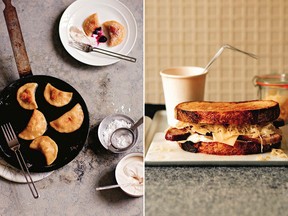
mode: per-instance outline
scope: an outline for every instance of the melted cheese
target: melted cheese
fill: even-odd
[[[231,146],[233,146],[235,143],[238,137],[238,135],[232,135],[228,133],[212,133],[213,135],[213,141],[215,141],[227,144]]]
[[[287,154],[281,149],[272,149],[271,154],[271,155],[276,156],[282,158],[288,158]]]
[[[266,156],[264,157],[261,155],[260,154],[257,158],[257,160],[262,161],[268,161],[272,158],[270,156]]]
[[[187,139],[183,141],[180,141],[178,142],[183,143],[187,141],[190,141],[194,143],[203,142],[213,142],[213,139],[211,137],[202,135],[197,133],[194,133],[190,135]]]
[[[245,125],[241,126],[231,125],[223,126],[225,125],[215,125],[201,124],[197,124],[179,123],[176,128],[181,128],[189,126],[192,126],[190,130],[192,134],[197,133],[204,135],[208,133],[212,133],[213,138],[210,142],[218,142],[227,144],[231,146],[233,146],[235,143],[239,135],[248,135],[252,137],[253,138],[257,138],[263,136],[268,136],[275,133],[276,129],[273,124],[270,123],[265,125]],[[205,142],[209,142],[209,141],[205,141]]]

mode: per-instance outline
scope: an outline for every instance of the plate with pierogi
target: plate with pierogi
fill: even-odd
[[[69,43],[77,41],[99,48],[125,55],[128,55],[134,46],[137,38],[137,23],[132,13],[127,6],[118,0],[99,0],[95,1],[77,0],[72,3],[64,12],[59,23],[59,31],[60,39],[64,47],[71,56],[83,63],[94,66],[104,66],[113,64],[119,61],[120,59],[94,52],[84,52],[73,47]]]
[[[67,164],[75,158],[82,149],[87,139],[89,128],[89,114],[85,102],[79,93],[69,84],[59,79],[53,77],[41,75],[35,75],[20,79],[6,87],[1,93],[0,98],[0,125],[10,122],[13,127],[21,146],[21,151],[31,172],[48,172],[59,168]],[[2,133],[0,133],[0,151],[1,155],[7,162],[15,167],[19,167],[15,154],[8,146]]]

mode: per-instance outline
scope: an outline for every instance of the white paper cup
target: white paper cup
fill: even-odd
[[[168,68],[160,71],[164,93],[165,103],[167,115],[167,121],[170,126],[174,126],[178,122],[174,117],[174,109],[176,105],[182,102],[189,101],[203,101],[204,97],[205,83],[207,72],[208,71],[204,72],[204,68],[198,67],[185,67],[178,67]]]

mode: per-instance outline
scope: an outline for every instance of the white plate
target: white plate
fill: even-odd
[[[5,179],[13,182],[22,183],[26,183],[26,180],[21,171],[11,166],[7,163],[1,158],[0,159],[0,176]],[[49,172],[39,173],[30,173],[32,178],[34,182],[41,180],[47,177],[53,173],[53,171]]]
[[[69,45],[69,40],[71,40],[69,34],[69,30],[71,26],[75,26],[82,30],[82,24],[85,19],[90,15],[97,12],[100,23],[110,20],[116,20],[124,26],[126,30],[126,36],[123,42],[117,46],[113,47],[109,47],[105,44],[100,43],[98,47],[126,55],[131,51],[135,43],[137,36],[137,27],[135,19],[133,15],[130,11],[124,4],[117,0],[99,0],[95,1],[81,0],[77,0],[68,7],[63,14],[60,21],[59,28],[59,32],[61,41],[64,47],[70,55],[79,61],[89,65],[98,66],[110,65],[119,61],[119,59],[111,57],[94,52],[86,53],[81,51],[74,48]]]
[[[147,165],[226,165],[224,166],[231,165],[260,165],[264,166],[271,165],[288,165],[288,158],[281,158],[273,156],[269,153],[257,154],[234,156],[223,156],[211,155],[199,153],[192,153],[182,150],[176,142],[169,141],[165,140],[165,131],[168,127],[166,113],[165,111],[157,111],[153,119],[150,127],[149,134],[146,134],[145,138],[148,151],[146,152],[145,163]],[[287,138],[287,132],[283,132],[284,136],[282,142],[282,148],[288,155]],[[266,161],[260,160],[259,156],[260,157],[266,158],[267,156],[271,157]],[[285,130],[287,130],[288,126],[286,126]]]

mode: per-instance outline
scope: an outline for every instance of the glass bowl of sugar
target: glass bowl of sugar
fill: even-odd
[[[116,130],[120,128],[131,128],[131,127],[135,122],[129,117],[125,115],[121,114],[114,114],[104,118],[101,122],[98,129],[98,137],[103,147],[110,151],[114,153],[121,153],[126,151],[130,149],[136,144],[138,137],[138,131],[136,128],[133,132],[134,138],[132,142],[124,136],[119,138],[119,142],[111,144],[111,136],[115,130]]]

